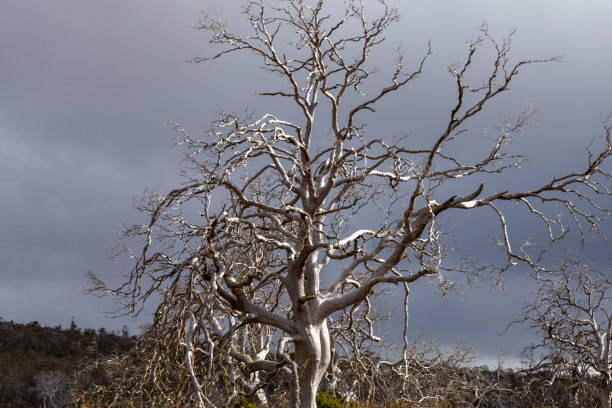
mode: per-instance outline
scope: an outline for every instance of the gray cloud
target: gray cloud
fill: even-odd
[[[0,5],[0,212],[0,316],[18,321],[38,320],[48,324],[67,324],[73,315],[80,325],[119,327],[125,320],[106,321],[100,311],[113,309],[113,302],[82,295],[86,272],[91,269],[115,284],[130,265],[128,261],[110,262],[106,255],[121,225],[138,221],[140,217],[129,204],[145,187],[165,191],[177,184],[179,150],[170,148],[172,136],[165,122],[176,119],[196,134],[205,130],[221,108],[285,111],[277,102],[256,97],[255,89],[274,84],[275,78],[254,68],[260,64],[247,56],[236,56],[211,64],[187,64],[188,58],[210,54],[205,34],[192,30],[201,10],[217,7],[237,27],[236,7],[210,0],[173,3],[160,1],[34,1],[4,0]],[[580,164],[584,159],[583,148],[600,131],[598,119],[612,107],[610,76],[612,27],[606,21],[612,13],[611,2],[518,1],[508,2],[477,0],[462,2],[421,0],[414,2],[396,2],[404,19],[390,31],[388,44],[375,55],[382,76],[400,42],[406,55],[417,60],[430,38],[435,52],[420,81],[380,105],[376,114],[362,117],[371,132],[395,135],[407,132],[420,144],[432,139],[450,109],[453,88],[445,66],[464,58],[465,41],[474,36],[479,25],[486,20],[497,37],[517,27],[514,57],[565,56],[565,63],[531,67],[522,72],[511,92],[490,106],[487,114],[470,125],[474,132],[471,150],[479,141],[481,128],[494,129],[495,121],[517,113],[533,102],[543,125],[517,138],[515,147],[535,158],[522,170],[491,181],[492,185],[518,186],[548,179],[555,171]],[[492,292],[484,286],[465,290],[462,297],[441,298],[432,287],[417,285],[411,298],[411,329],[448,346],[460,341],[476,346],[488,358],[502,347],[515,357],[526,336],[516,328],[503,337],[496,336],[514,316],[530,292],[523,279],[512,277],[508,285],[509,295]],[[451,217],[459,253],[468,252],[484,257],[487,239],[475,224],[489,231],[495,220],[479,222]],[[529,235],[531,224],[517,220],[516,237]],[[592,258],[601,258],[609,248],[600,242],[591,252]]]

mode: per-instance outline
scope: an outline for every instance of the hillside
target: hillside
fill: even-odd
[[[136,336],[130,336],[125,328],[120,335],[102,329],[79,329],[73,321],[69,329],[59,327],[43,327],[37,321],[24,324],[0,320],[0,407],[37,407],[42,405],[42,388],[45,382],[49,387],[49,380],[55,380],[54,386],[68,387],[72,373],[80,366],[99,357],[126,353],[135,342]],[[92,379],[92,381],[104,381],[103,372],[100,378]]]

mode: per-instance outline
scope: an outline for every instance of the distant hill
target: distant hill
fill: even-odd
[[[42,407],[41,380],[48,373],[61,374],[63,378],[69,379],[77,367],[102,356],[127,353],[137,340],[137,336],[130,336],[125,327],[120,334],[109,332],[102,328],[98,330],[78,328],[73,321],[70,328],[64,330],[60,327],[45,327],[36,322],[22,324],[0,319],[0,407]]]

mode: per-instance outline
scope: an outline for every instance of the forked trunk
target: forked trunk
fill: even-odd
[[[331,359],[329,335],[326,322],[316,326],[309,326],[304,331],[304,341],[295,342],[295,360],[298,370],[299,402],[295,394],[290,399],[290,408],[316,408],[316,398],[318,387]]]

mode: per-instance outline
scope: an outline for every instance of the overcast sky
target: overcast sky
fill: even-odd
[[[139,322],[106,319],[103,312],[113,310],[113,303],[83,294],[89,269],[111,283],[118,283],[131,264],[127,260],[109,261],[110,248],[122,224],[138,223],[140,216],[130,204],[145,188],[165,192],[180,183],[178,175],[180,150],[172,147],[172,134],[166,122],[177,121],[195,134],[206,130],[220,108],[238,111],[251,107],[261,113],[278,108],[255,96],[256,88],[272,79],[256,69],[259,62],[248,58],[231,58],[211,64],[186,64],[191,57],[210,55],[206,34],[193,29],[201,12],[215,8],[239,29],[238,1],[102,0],[1,0],[0,5],[0,260],[0,318],[22,322],[37,320],[47,325],[68,324],[73,316],[79,326],[117,328],[126,323],[135,330]],[[466,40],[473,38],[484,20],[497,38],[518,28],[512,54],[518,58],[564,56],[564,63],[531,67],[523,71],[509,93],[496,102],[475,126],[493,126],[496,120],[518,113],[531,103],[536,106],[541,127],[530,130],[516,145],[528,151],[531,161],[521,174],[503,180],[509,185],[519,185],[584,162],[584,147],[601,131],[600,120],[612,107],[612,4],[609,0],[573,1],[531,0],[395,1],[403,19],[390,30],[388,44],[375,56],[382,69],[392,62],[393,51],[400,43],[409,60],[416,61],[430,39],[434,53],[421,79],[410,91],[387,100],[368,121],[371,128],[388,130],[391,134],[408,133],[423,134],[441,128],[440,119],[449,113],[453,88],[445,68],[463,57]],[[431,288],[419,283],[411,296],[411,330],[448,347],[459,342],[475,346],[488,362],[502,348],[512,361],[530,338],[520,327],[498,336],[508,322],[519,315],[521,302],[529,298],[532,290],[519,272],[507,278],[508,294],[496,292],[483,285],[464,289],[460,297],[442,298]],[[486,256],[479,222],[457,220],[453,228],[473,254]],[[599,243],[588,254],[597,262],[605,263],[610,247]],[[529,225],[517,226],[525,233]]]

